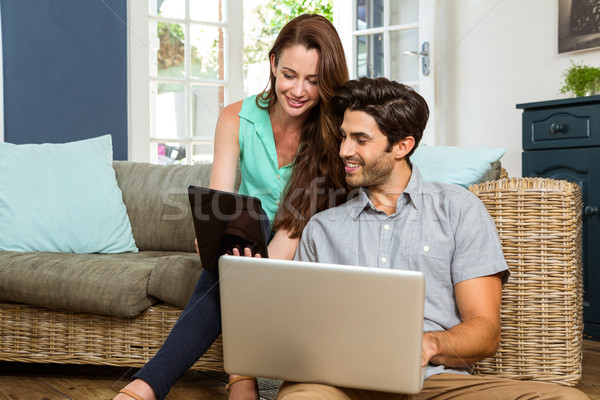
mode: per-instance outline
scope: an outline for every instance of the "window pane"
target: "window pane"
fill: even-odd
[[[151,13],[151,15],[157,15],[168,18],[174,18],[185,19],[185,0],[156,0],[156,8],[157,6],[156,14]]]
[[[358,30],[384,26],[383,25],[383,0],[357,0],[357,24],[356,29]]]
[[[166,165],[182,163],[185,161],[186,153],[186,149],[184,144],[175,142],[166,142],[164,143],[156,143],[154,147],[156,152],[157,159],[156,160],[158,164],[162,165]]]
[[[192,136],[196,139],[211,141],[213,140],[216,126],[217,118],[224,105],[224,88],[217,86],[208,86],[194,85],[192,88],[192,102],[191,106],[192,118]]]
[[[372,78],[384,76],[383,38],[383,34],[377,34],[373,35],[357,36],[357,57],[356,61],[357,69],[357,77],[361,77],[366,76]]]
[[[400,0],[398,1],[390,1],[390,25],[398,25],[403,24],[418,23],[418,0]]]
[[[196,143],[192,145],[192,164],[205,163],[213,163],[213,150],[214,144],[211,142],[203,142],[201,143]]]
[[[170,24],[159,22],[157,24],[157,34],[159,42],[159,49],[156,55],[156,60],[159,77],[178,78],[185,76],[184,67],[184,26],[180,24]]]
[[[209,1],[203,0],[190,0],[190,18],[194,20],[201,21],[221,22],[223,20],[222,15],[225,14],[222,9],[224,1],[222,0],[213,0]]]
[[[390,47],[395,50],[392,51],[390,63],[391,67],[391,79],[403,82],[417,81],[419,78],[419,68],[421,61],[419,56],[411,55],[403,55],[404,51],[419,51],[418,40],[418,29],[410,29],[390,32]]]
[[[224,40],[222,28],[199,25],[191,25],[190,30],[191,39],[192,65],[191,75],[195,78],[206,79],[224,79],[223,67],[224,57],[223,44]]]
[[[154,105],[154,114],[155,132],[154,137],[168,139],[181,139],[186,137],[185,132],[185,90],[184,85],[178,84],[163,84],[151,83],[152,87],[151,94],[151,101]]]

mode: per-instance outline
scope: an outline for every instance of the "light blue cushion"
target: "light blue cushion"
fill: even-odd
[[[484,175],[491,167],[491,163],[500,159],[504,154],[507,149],[499,148],[477,147],[470,148],[447,146],[430,146],[420,145],[410,158],[411,162],[417,166],[421,172],[425,181],[457,184],[467,188],[471,185],[479,183]]]
[[[86,253],[117,253],[137,251],[130,223],[112,165],[112,142],[110,134],[91,139],[62,144],[31,144],[17,145],[0,142],[0,250],[25,252],[36,251]]]

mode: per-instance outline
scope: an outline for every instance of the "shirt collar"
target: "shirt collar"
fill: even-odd
[[[422,176],[418,168],[413,163],[411,176],[407,185],[401,196],[398,198],[396,211],[400,210],[403,202],[412,205],[417,211],[420,207],[422,202],[423,180]],[[350,216],[355,219],[368,207],[374,209],[376,209],[372,203],[368,196],[368,190],[364,187],[359,187],[359,195],[354,199],[355,205],[348,210]]]
[[[255,106],[253,107],[242,107],[242,108],[238,115],[243,118],[253,123],[256,131],[261,138],[268,138],[273,136],[273,132],[268,109]],[[257,95],[253,95],[244,100],[255,104]],[[259,98],[258,103],[263,107],[267,107],[268,103]]]

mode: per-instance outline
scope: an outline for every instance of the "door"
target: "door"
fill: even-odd
[[[430,117],[423,141],[429,144],[435,144],[434,109],[435,102],[434,89],[434,75],[432,68],[432,63],[435,47],[433,42],[434,34],[434,14],[436,0],[334,0],[334,22],[344,45],[351,78],[368,77],[385,77],[411,86],[424,97],[430,108]]]

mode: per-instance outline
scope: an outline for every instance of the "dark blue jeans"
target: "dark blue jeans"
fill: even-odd
[[[172,330],[160,349],[152,359],[132,377],[142,379],[152,387],[158,400],[164,399],[172,386],[206,351],[218,337],[221,332],[220,298],[218,280],[218,270],[210,271],[204,270],[201,275],[190,299]]]
[[[160,349],[152,359],[139,371],[132,377],[136,379],[142,379],[152,387],[158,400],[163,400],[174,383],[202,356],[218,337],[222,330],[221,325],[219,279],[218,270],[209,271],[203,270],[193,293],[178,320]],[[265,211],[260,208],[264,236],[270,242],[271,229]]]

